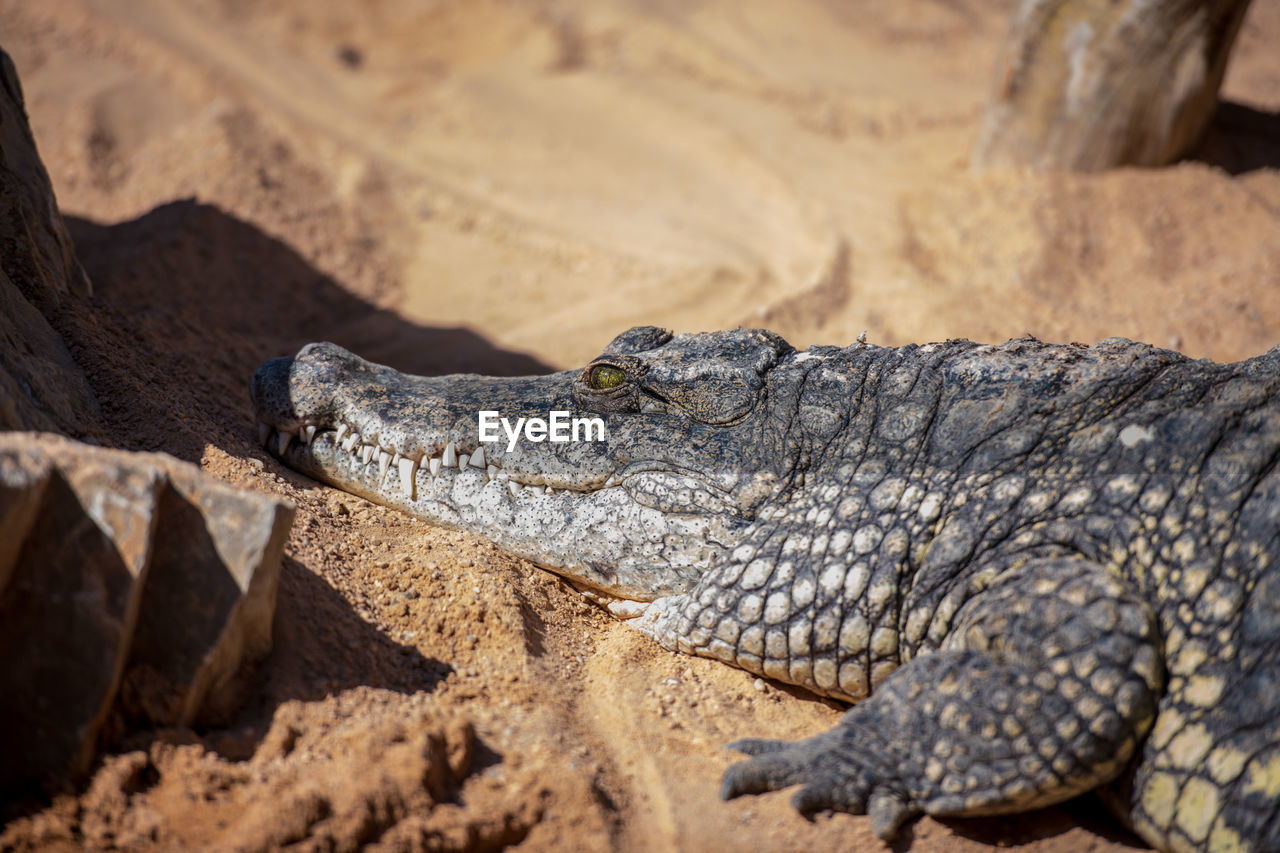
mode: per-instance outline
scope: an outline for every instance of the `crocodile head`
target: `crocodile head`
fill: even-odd
[[[773,333],[757,330],[678,335],[652,327],[637,327],[619,336],[585,368],[536,377],[412,376],[364,360],[331,343],[308,344],[295,356],[268,361],[253,375],[252,392],[262,442],[288,466],[343,489],[431,521],[472,531],[565,577],[616,606],[683,592],[730,551],[763,502],[777,491],[793,466],[786,434],[790,419],[778,401],[795,383],[773,381],[791,346]]]

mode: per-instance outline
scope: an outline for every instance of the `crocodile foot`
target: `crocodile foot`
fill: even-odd
[[[723,779],[720,798],[728,800],[745,794],[765,793],[798,784],[804,785],[792,798],[792,805],[807,818],[821,811],[832,810],[869,815],[876,836],[886,840],[894,839],[905,823],[921,812],[921,808],[912,802],[905,783],[863,751],[855,748],[851,729],[841,726],[831,731],[793,742],[762,739],[743,739],[728,746],[754,757],[729,768]]]
[[[1029,561],[994,577],[959,618],[951,645],[910,660],[890,675],[872,695],[849,710],[832,730],[793,743],[753,740],[738,742],[736,748],[754,757],[727,770],[721,794],[726,798],[802,785],[792,802],[803,815],[828,809],[868,815],[879,838],[891,840],[905,822],[922,813],[938,816],[987,815],[1021,811],[1065,800],[1116,776],[1154,715],[1154,696],[1161,676],[1154,618],[1140,599],[1097,564],[1083,559],[1053,557]]]

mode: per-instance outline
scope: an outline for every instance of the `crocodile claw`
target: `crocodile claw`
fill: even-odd
[[[786,749],[792,742],[783,740],[761,739],[752,739],[748,738],[736,741],[727,745],[727,748],[752,756],[757,756],[779,751]]]
[[[892,779],[877,779],[869,768],[829,733],[797,742],[757,739],[737,741],[729,747],[753,757],[732,766],[724,774],[720,794],[725,800],[748,794],[764,793],[799,784],[804,786],[791,798],[794,809],[808,819],[819,812],[831,810],[870,816],[874,833],[883,840],[890,840],[897,836],[903,825],[920,812]]]
[[[721,799],[731,799],[744,794],[764,793],[799,784],[806,784],[793,801],[798,811],[807,816],[824,809],[839,808],[822,795],[823,789],[833,786],[822,784],[824,777],[830,776],[833,765],[845,763],[833,757],[822,734],[812,738],[793,742],[750,739],[736,742],[730,747],[754,757],[730,767],[724,774],[721,790]],[[851,809],[842,809],[862,814],[861,800]]]
[[[889,840],[896,837],[904,824],[913,818],[917,812],[902,794],[880,790],[872,794],[868,802],[867,813],[871,820],[873,832],[883,840]]]

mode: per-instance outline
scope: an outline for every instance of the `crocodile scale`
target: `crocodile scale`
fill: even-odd
[[[1144,839],[1160,850],[1280,851],[1280,348],[1238,364],[1213,363],[1119,338],[1084,347],[1018,339],[996,347],[960,341],[890,348],[862,345],[795,350],[776,334],[756,329],[687,335],[642,326],[621,334],[586,368],[533,378],[411,377],[324,343],[263,365],[253,379],[253,397],[264,440],[285,463],[327,482],[439,523],[469,529],[563,576],[666,648],[705,656],[854,704],[834,729],[797,742],[746,740],[733,745],[750,756],[724,775],[725,798],[800,786],[792,801],[803,814],[828,809],[869,814],[876,833],[889,840],[915,815],[993,815],[1026,810],[1094,789]],[[561,411],[604,420],[606,438],[592,442],[479,442],[476,413],[484,408],[516,419]]]

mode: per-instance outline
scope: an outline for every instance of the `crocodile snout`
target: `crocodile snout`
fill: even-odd
[[[258,421],[279,430],[296,432],[308,426],[324,428],[330,425],[336,414],[336,396],[342,388],[369,373],[369,368],[374,366],[336,344],[321,342],[306,345],[296,355],[277,358],[262,364],[252,376],[251,395]]]
[[[290,426],[298,420],[289,399],[289,374],[294,361],[294,357],[280,357],[262,364],[254,373],[251,382],[251,397],[258,421],[274,426]]]

